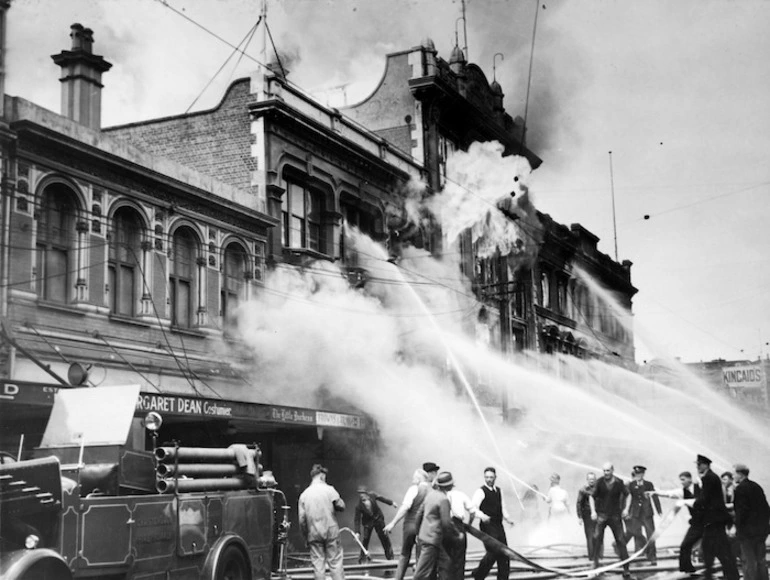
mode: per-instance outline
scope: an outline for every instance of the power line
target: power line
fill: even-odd
[[[256,23],[246,34],[243,39],[239,42],[238,47],[231,52],[219,68],[214,74],[195,98],[186,110],[184,114],[188,114],[194,105],[208,88],[234,55],[239,51],[243,56],[243,51],[240,50],[240,45],[245,43],[244,50],[247,48],[261,20],[261,14]]]
[[[653,217],[656,217],[689,208],[716,200],[732,196],[762,187],[770,185],[770,181],[767,181],[729,192],[713,196],[710,197],[660,211],[656,213],[647,214],[642,218],[637,219],[632,222],[628,222],[623,225],[628,225],[642,221],[648,220]]]

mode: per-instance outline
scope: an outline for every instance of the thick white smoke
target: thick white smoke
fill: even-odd
[[[490,257],[498,253],[514,257],[532,256],[536,249],[540,234],[539,222],[534,207],[531,203],[526,182],[532,170],[526,158],[514,155],[504,156],[504,148],[498,141],[472,143],[467,152],[459,151],[451,155],[447,161],[446,180],[443,190],[426,201],[425,205],[440,221],[448,244],[455,244],[463,232],[470,230],[477,255],[482,258]]]
[[[619,475],[627,477],[633,464],[647,464],[649,478],[661,487],[675,487],[678,472],[691,469],[696,453],[710,454],[720,467],[727,468],[732,460],[748,460],[760,467],[759,456],[734,458],[727,433],[740,421],[741,413],[731,408],[729,420],[721,420],[711,407],[718,403],[703,391],[662,386],[627,370],[600,362],[530,353],[513,361],[478,344],[473,332],[479,307],[459,269],[456,252],[448,251],[443,261],[424,251],[406,247],[396,262],[381,245],[349,228],[346,243],[370,277],[363,289],[352,288],[336,263],[316,262],[300,270],[282,265],[271,273],[257,298],[242,306],[239,327],[257,362],[253,375],[263,401],[295,405],[320,405],[319,393],[326,392],[370,415],[376,422],[383,443],[380,456],[373,458],[371,478],[378,492],[398,499],[406,488],[413,470],[425,461],[433,461],[453,472],[459,487],[469,493],[482,482],[483,467],[496,464],[511,512],[518,518],[524,511],[517,498],[533,483],[546,492],[549,473],[559,472],[573,503],[587,471],[611,460]],[[536,215],[531,205],[518,221],[505,219],[499,229],[489,227],[501,212],[493,204],[517,186],[522,194],[528,169],[520,158],[503,159],[498,145],[476,145],[449,160],[453,175],[445,191],[430,202],[430,212],[441,216],[446,236],[457,236],[463,227],[475,228],[476,237],[502,250],[505,236],[524,236],[517,228]],[[568,540],[580,544],[582,531],[573,518],[566,529],[531,522],[511,535],[512,545]],[[476,410],[460,372],[485,380],[480,389],[494,395],[488,405]],[[588,287],[604,303],[612,298],[592,282]],[[535,495],[535,508],[545,515],[547,506]],[[622,308],[617,313],[620,324],[631,324]],[[513,422],[505,425],[503,404]],[[453,358],[460,360],[456,368],[447,363]]]

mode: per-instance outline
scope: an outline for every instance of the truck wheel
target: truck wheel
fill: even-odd
[[[249,565],[242,551],[235,546],[230,545],[224,550],[219,560],[215,577],[216,580],[250,580],[251,576],[249,570]]]
[[[72,579],[71,572],[64,563],[58,560],[42,560],[34,564],[23,573],[20,580],[49,580]]]

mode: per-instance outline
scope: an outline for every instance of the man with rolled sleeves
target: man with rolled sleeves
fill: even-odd
[[[609,527],[613,534],[620,559],[624,561],[629,558],[624,540],[623,519],[627,516],[626,501],[628,491],[623,481],[614,475],[614,466],[610,463],[604,463],[603,468],[603,477],[598,480],[594,492],[589,498],[592,520],[596,522],[596,527],[594,532],[593,555],[594,569],[599,567],[600,552],[599,547],[603,545],[605,528]],[[628,563],[624,563],[623,568],[623,578],[627,580],[631,577]]]
[[[628,486],[628,518],[626,522],[627,531],[625,537],[626,543],[634,537],[634,551],[638,552],[648,542],[655,530],[654,513],[661,517],[662,511],[659,497],[650,493],[655,491],[654,485],[645,479],[646,467],[637,464],[632,471],[633,479]],[[657,559],[655,543],[650,541],[645,554],[651,565],[657,565]]]
[[[698,512],[702,519],[703,533],[701,544],[705,569],[705,579],[710,580],[713,576],[713,565],[715,557],[719,559],[726,580],[738,580],[739,576],[735,560],[732,556],[726,533],[726,526],[731,525],[732,520],[725,504],[721,481],[718,475],[710,469],[711,459],[699,454],[696,459],[697,468],[701,478],[701,490],[693,505],[693,509]]]
[[[589,558],[593,558],[593,538],[595,527],[595,521],[591,519],[591,513],[589,496],[593,494],[597,481],[595,472],[589,472],[586,476],[586,485],[581,488],[578,492],[576,506],[576,512],[579,524],[583,526],[586,540],[587,554]],[[603,554],[603,550],[599,557],[601,558]]]
[[[501,489],[495,485],[497,475],[495,467],[487,467],[484,472],[485,484],[475,492],[472,499],[474,507],[478,510],[478,514],[480,521],[479,527],[481,531],[502,543],[507,545],[507,539],[503,525],[504,521],[513,526],[513,522],[507,511]],[[507,555],[496,553],[487,549],[477,567],[472,572],[473,580],[484,580],[494,564],[497,563],[497,580],[508,580],[510,569],[510,561]]]
[[[766,542],[770,529],[770,509],[764,492],[761,486],[749,479],[749,468],[743,464],[736,464],[734,468],[736,485],[734,495],[736,536],[740,545],[743,561],[744,580],[768,580],[768,572],[766,560]]]
[[[412,483],[405,494],[401,504],[391,522],[385,526],[384,531],[389,535],[398,522],[403,518],[403,534],[401,551],[395,574],[394,580],[403,580],[410,562],[413,548],[415,552],[415,560],[419,560],[420,546],[417,540],[419,529],[419,522],[417,516],[436,476],[440,467],[433,462],[424,462],[422,467],[414,472]]]

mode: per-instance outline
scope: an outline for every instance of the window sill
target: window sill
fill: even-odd
[[[149,328],[153,325],[147,321],[136,318],[118,314],[110,314],[109,317],[110,321],[119,323],[137,326],[145,328]]]
[[[206,338],[206,333],[200,330],[190,328],[186,328],[174,326],[170,326],[169,329],[172,333],[186,335],[191,337],[200,338]]]
[[[49,301],[42,299],[38,299],[36,304],[40,307],[45,309],[68,313],[69,314],[75,314],[81,316],[85,316],[87,313],[80,309],[75,305]]]
[[[330,255],[306,248],[299,248],[283,247],[282,250],[283,255],[287,262],[292,263],[296,263],[305,258],[310,258],[318,260],[323,260],[333,262],[334,258]]]

